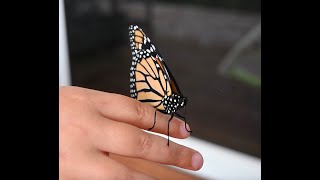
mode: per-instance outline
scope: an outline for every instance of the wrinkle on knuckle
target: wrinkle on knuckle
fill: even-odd
[[[153,144],[152,141],[151,137],[148,135],[142,135],[140,138],[139,146],[138,151],[139,151],[138,154],[139,155],[142,157],[147,157],[149,154]]]

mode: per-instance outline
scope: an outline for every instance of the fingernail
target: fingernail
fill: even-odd
[[[192,157],[192,167],[197,170],[198,170],[202,167],[203,163],[203,159],[201,155],[198,153],[194,153]]]
[[[180,126],[180,131],[183,136],[188,136],[189,134],[189,132],[185,129],[188,128],[186,129],[190,130],[190,128],[188,124],[187,123],[185,128],[185,124],[183,123],[181,123]]]

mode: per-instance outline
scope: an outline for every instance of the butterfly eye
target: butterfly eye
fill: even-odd
[[[184,107],[182,106],[186,106],[187,102],[187,99],[183,97],[184,98],[179,99],[179,106]]]

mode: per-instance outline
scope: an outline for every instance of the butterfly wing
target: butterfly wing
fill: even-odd
[[[151,42],[149,38],[145,34],[142,29],[137,26],[132,26],[132,24],[129,28],[129,38],[131,43],[132,57],[132,65],[130,69],[130,91],[131,97],[148,104],[156,108],[161,111],[165,110],[163,103],[165,97],[169,97],[173,94],[182,95],[177,84],[159,52]]]
[[[129,37],[130,39],[133,59],[131,68],[130,69],[130,89],[131,97],[148,104],[156,108],[161,111],[165,111],[164,103],[164,99],[171,96],[172,94],[181,95],[181,93],[177,84],[159,52],[151,42],[149,38],[145,34],[138,26],[129,26]]]

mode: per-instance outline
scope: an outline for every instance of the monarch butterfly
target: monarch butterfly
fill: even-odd
[[[169,146],[169,132],[170,122],[175,114],[176,115],[184,120],[185,124],[185,129],[191,133],[191,131],[186,128],[186,119],[182,116],[177,113],[177,110],[184,107],[185,109],[187,102],[187,98],[183,96],[175,80],[164,61],[160,53],[151,42],[149,38],[145,34],[142,29],[135,25],[129,25],[129,36],[132,55],[132,65],[130,69],[130,91],[131,97],[149,105],[155,108],[154,123],[152,127],[148,129],[149,131],[154,128],[156,121],[156,112],[158,111],[162,113],[171,115],[168,121],[168,141],[167,145]]]

